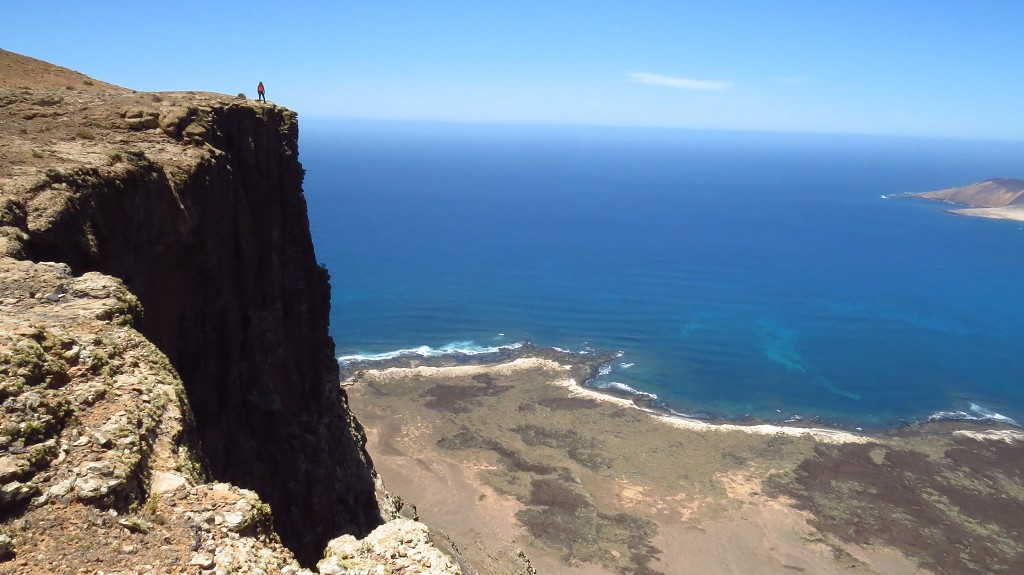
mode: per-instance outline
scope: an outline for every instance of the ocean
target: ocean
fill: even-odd
[[[678,413],[703,417],[771,420],[818,419],[837,426],[875,428],[942,418],[1024,422],[1024,223],[955,216],[941,203],[884,196],[964,185],[992,177],[1024,177],[1024,143],[965,141],[914,138],[581,127],[555,127],[303,120],[300,147],[316,254],[332,276],[331,332],[341,359],[488,350],[525,341],[575,351],[614,351],[620,354],[593,385],[649,392]]]

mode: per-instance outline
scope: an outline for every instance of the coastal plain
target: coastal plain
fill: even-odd
[[[467,563],[482,573],[520,573],[523,555],[538,572],[594,575],[609,573],[864,573],[895,574],[1012,573],[1024,568],[1024,479],[1024,436],[1015,430],[964,430],[962,425],[932,424],[876,435],[765,426],[718,425],[664,417],[628,400],[578,387],[571,375],[583,372],[576,357],[548,353],[541,357],[508,358],[481,365],[408,365],[378,369],[342,370],[351,405],[367,431],[368,449],[388,488],[414,507],[421,520],[451,537]]]

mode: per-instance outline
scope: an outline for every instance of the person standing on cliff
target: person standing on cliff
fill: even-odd
[[[264,102],[266,101],[265,96],[265,89],[263,84],[262,81],[260,81],[257,88],[258,97],[258,101],[262,101]]]

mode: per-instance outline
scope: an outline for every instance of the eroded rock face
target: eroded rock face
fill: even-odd
[[[370,462],[363,447],[364,438],[341,390],[328,327],[329,291],[327,271],[317,265],[309,233],[298,153],[296,115],[286,109],[213,94],[191,93],[140,94],[114,87],[87,90],[6,86],[0,77],[0,128],[5,144],[0,152],[0,257],[0,290],[4,295],[4,318],[16,323],[0,346],[8,354],[0,363],[0,391],[5,401],[4,452],[0,452],[0,507],[15,515],[40,505],[86,505],[121,513],[145,501],[155,477],[162,489],[177,489],[203,481],[203,466],[212,477],[254,491],[272,507],[275,525],[284,543],[310,564],[318,560],[327,541],[341,533],[363,536],[381,523]],[[175,467],[153,470],[166,404],[177,402],[196,438],[187,449],[183,440],[166,447],[195,463],[187,473]],[[79,430],[82,417],[100,417],[97,408],[115,395],[112,390],[130,390],[134,403],[114,409]],[[162,374],[120,369],[132,349],[144,349]],[[151,379],[186,391],[187,398],[153,392]],[[73,314],[85,335],[63,328],[69,319],[57,311],[86,315],[88,322]],[[119,334],[92,338],[87,330]],[[75,459],[84,450],[97,456]]]
[[[340,537],[330,542],[322,560],[316,566],[322,575],[349,575],[403,573],[420,573],[426,575],[461,575],[462,569],[430,543],[430,531],[426,525],[409,519],[396,519],[379,527],[361,540],[348,536]]]
[[[181,382],[164,355],[132,327],[142,311],[137,299],[117,279],[93,271],[76,277],[66,264],[28,262],[0,256],[0,519],[0,538],[7,542],[0,546],[0,571],[14,573],[73,572],[85,560],[104,566],[128,566],[138,558],[138,549],[155,549],[154,542],[186,544],[178,534],[188,531],[188,518],[173,511],[189,509],[186,500],[160,514],[162,502],[147,494],[153,474],[178,477],[178,489],[205,481],[191,429],[191,416]],[[160,517],[159,539],[147,539],[145,534],[132,534],[117,522],[130,520],[129,526],[150,523]],[[110,553],[111,536],[137,549],[133,554]],[[145,514],[138,513],[147,499],[152,503]],[[159,552],[141,554],[156,561]]]

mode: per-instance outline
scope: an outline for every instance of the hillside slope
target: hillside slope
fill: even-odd
[[[920,198],[946,201],[972,207],[986,207],[993,208],[1024,204],[1024,180],[997,178],[962,187],[950,188],[918,194]]]
[[[1004,178],[996,178],[965,186],[907,195],[909,196],[958,204],[966,207],[948,210],[950,213],[969,216],[1020,221],[1024,221],[1024,180]]]

